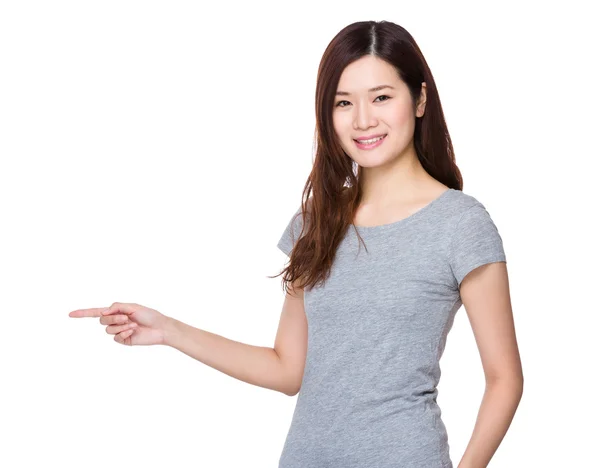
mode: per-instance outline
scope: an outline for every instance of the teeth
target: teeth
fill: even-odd
[[[356,140],[358,141],[362,144],[371,144],[382,139],[385,135],[377,138],[366,140]]]

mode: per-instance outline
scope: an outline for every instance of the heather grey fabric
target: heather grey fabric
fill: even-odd
[[[305,310],[308,322],[308,348],[303,379],[292,420],[279,462],[279,468],[451,468],[448,437],[436,399],[441,371],[439,364],[456,313],[462,304],[458,287],[468,272],[483,264],[506,261],[502,239],[488,212],[479,201],[459,190],[449,189],[432,202],[409,217],[390,224],[357,228],[366,243],[368,254],[351,225],[337,251],[330,277],[325,284],[304,292]],[[300,232],[302,220],[301,215],[291,219],[277,244],[287,256]]]

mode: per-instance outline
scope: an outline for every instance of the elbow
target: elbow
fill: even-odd
[[[520,396],[522,396],[524,387],[524,379],[522,374],[520,375],[513,375],[501,377],[491,378],[486,379],[486,386],[495,386],[497,385],[506,387],[511,389]]]
[[[279,385],[281,393],[292,397],[298,394],[302,383],[303,377],[302,373],[288,369],[284,366],[282,366],[279,381]]]
[[[288,396],[292,397],[297,395],[299,392],[300,388],[299,386],[295,386],[293,387],[288,387],[282,390],[282,394],[283,393]]]
[[[286,395],[291,397],[295,396],[299,393],[301,385],[301,379],[293,378],[288,377],[282,386],[283,387],[281,391]]]

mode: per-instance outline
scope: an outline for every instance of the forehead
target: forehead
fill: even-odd
[[[394,67],[387,62],[379,58],[371,56],[364,56],[348,65],[343,71],[338,82],[337,91],[355,93],[360,93],[365,92],[369,89],[379,85],[386,84],[390,85],[397,89],[403,84]]]

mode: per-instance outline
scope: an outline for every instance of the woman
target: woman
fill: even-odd
[[[302,204],[290,220],[277,245],[291,260],[281,274],[287,291],[274,348],[250,346],[190,326],[140,305],[115,303],[107,309],[88,309],[71,312],[72,317],[97,316],[119,343],[131,345],[168,344],[214,368],[243,381],[299,397],[279,463],[280,468],[338,467],[417,468],[451,468],[447,433],[436,400],[440,371],[439,362],[457,310],[464,304],[479,347],[487,386],[473,435],[458,467],[486,467],[506,432],[522,395],[523,377],[512,316],[503,242],[487,210],[475,197],[462,193],[462,183],[433,77],[415,41],[407,31],[394,23],[369,21],[351,24],[338,33],[328,46],[319,67],[316,93],[317,149],[314,165],[305,187]]]

